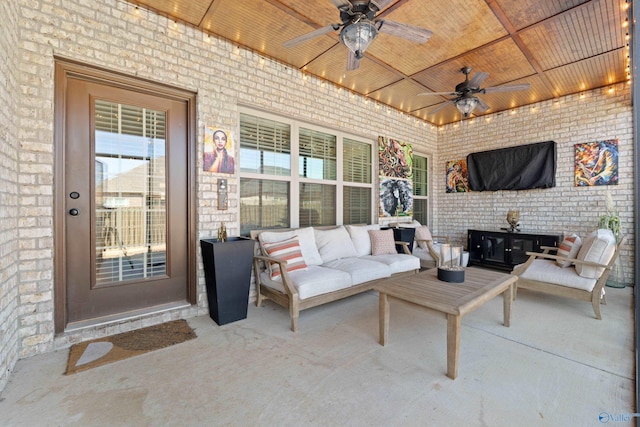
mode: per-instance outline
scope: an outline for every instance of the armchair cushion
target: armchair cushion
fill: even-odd
[[[582,244],[582,240],[575,234],[565,237],[558,248],[557,255],[561,257],[570,258],[576,258]],[[567,260],[562,260],[558,259],[557,262],[559,266],[564,268],[569,267],[573,264]]]
[[[424,240],[433,240],[432,234],[431,233],[427,226],[420,226],[415,229],[415,240],[416,240],[419,247],[423,249],[427,249],[427,246]]]
[[[558,265],[554,260],[542,259],[535,259],[524,272],[518,274],[519,278],[542,282],[550,283],[576,289],[581,289],[589,292],[593,290],[597,280],[594,278],[588,278],[578,275],[574,267],[565,268]]]
[[[371,254],[375,256],[378,255],[397,254],[394,237],[393,230],[389,229],[385,230],[369,230],[369,234],[371,239],[371,243],[372,249]]]
[[[306,270],[307,266],[302,255],[299,243],[297,239],[293,238],[282,241],[270,243],[263,243],[262,246],[268,257],[278,258],[286,261],[286,271],[289,272],[300,270]],[[282,274],[279,263],[271,262],[270,265],[270,277],[274,280],[282,280]]]
[[[616,240],[611,230],[605,229],[597,229],[586,237],[578,253],[577,260],[586,261],[601,264],[608,264],[615,252],[616,248]],[[598,278],[604,271],[604,267],[598,267],[581,264],[577,264],[575,268],[577,273],[582,277],[594,279]]]

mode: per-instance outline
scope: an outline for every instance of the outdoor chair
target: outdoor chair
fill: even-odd
[[[519,276],[513,296],[515,300],[518,287],[574,299],[591,302],[597,319],[601,319],[600,304],[606,304],[604,287],[622,247],[627,237],[621,237],[617,243],[610,230],[596,230],[587,237],[575,257],[575,251],[569,253],[570,256],[554,255],[549,252],[559,248],[543,247],[543,253],[527,252],[530,257],[524,264],[516,265],[511,274]]]

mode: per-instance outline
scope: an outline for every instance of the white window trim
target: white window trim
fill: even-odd
[[[413,195],[414,203],[416,199],[423,200],[427,199],[427,223],[422,225],[427,225],[430,229],[432,226],[433,211],[432,213],[433,206],[432,199],[431,195],[432,195],[434,190],[433,185],[433,167],[432,156],[433,155],[414,151],[414,157],[417,156],[422,157],[427,159],[427,196],[419,196]]]
[[[239,114],[246,114],[287,124],[291,127],[291,176],[267,175],[240,171],[239,178],[245,178],[289,182],[290,186],[290,197],[291,203],[289,207],[290,219],[290,228],[299,228],[300,183],[332,184],[336,186],[336,224],[343,224],[344,218],[343,214],[344,206],[343,199],[344,195],[343,186],[371,188],[371,198],[370,215],[373,223],[377,222],[378,200],[376,189],[377,182],[376,175],[378,171],[376,161],[377,140],[373,140],[328,127],[315,124],[246,107],[239,106],[238,110]],[[299,132],[300,128],[304,128],[334,135],[336,136],[336,180],[327,180],[299,177]],[[372,166],[371,175],[371,184],[343,181],[343,142],[344,138],[369,144],[371,151]],[[239,132],[237,132],[237,162],[239,171],[242,160],[240,156],[240,143]],[[240,221],[240,210],[238,210],[238,221]],[[240,125],[238,121],[238,130]]]

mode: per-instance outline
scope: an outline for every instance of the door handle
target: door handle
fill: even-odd
[[[77,216],[79,214],[79,210],[77,208],[73,208],[69,210],[69,214],[72,216]]]

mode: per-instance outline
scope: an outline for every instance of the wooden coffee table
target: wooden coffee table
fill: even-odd
[[[436,268],[399,278],[390,278],[381,282],[373,288],[379,292],[379,310],[380,344],[384,346],[388,340],[389,320],[389,310],[388,296],[446,313],[447,317],[447,376],[455,380],[457,376],[460,346],[460,334],[461,318],[497,295],[503,294],[504,326],[510,326],[511,308],[514,284],[517,280],[517,276],[495,271],[471,267],[466,269],[464,283],[451,283],[438,280]]]

